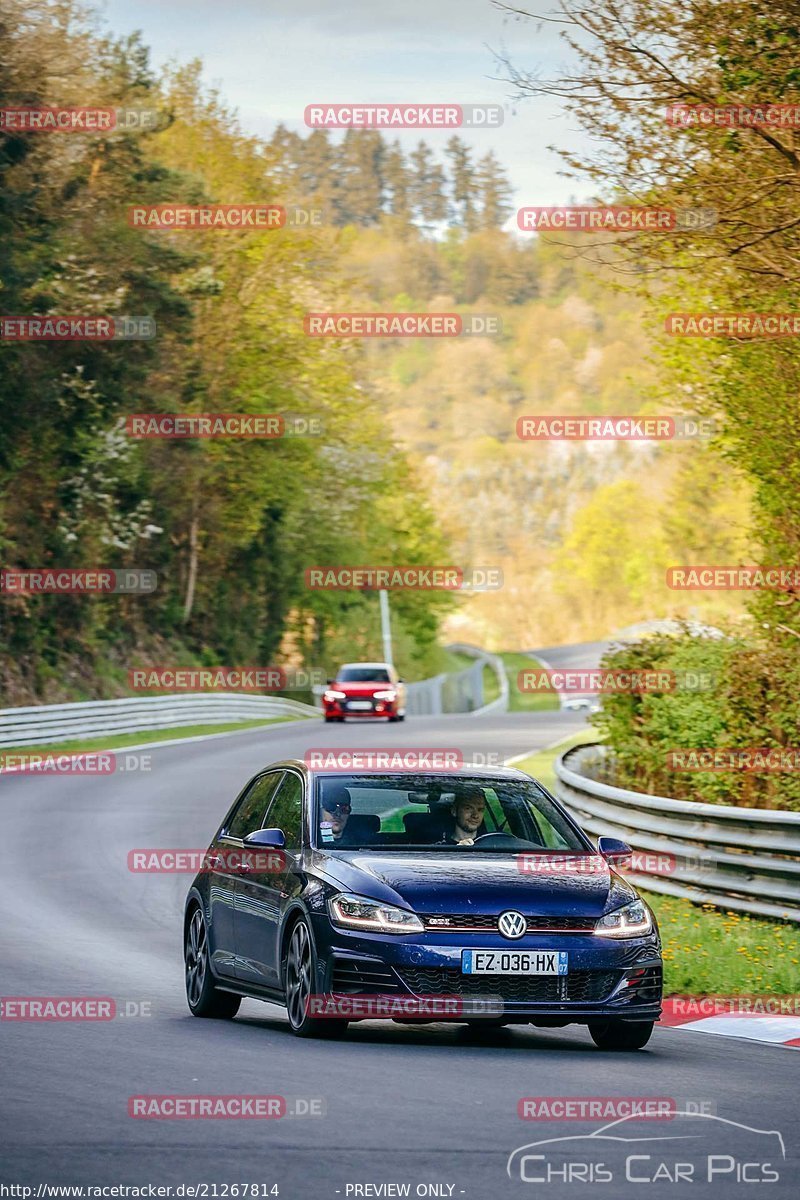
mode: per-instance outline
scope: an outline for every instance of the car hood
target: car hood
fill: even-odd
[[[456,915],[495,915],[507,908],[517,909],[527,915],[584,916],[595,919],[635,897],[635,891],[614,871],[602,870],[586,873],[521,872],[519,857],[510,854],[462,855],[458,852],[403,854],[353,850],[330,853],[318,852],[315,856],[317,869],[339,887],[389,903],[399,904],[417,912]]]

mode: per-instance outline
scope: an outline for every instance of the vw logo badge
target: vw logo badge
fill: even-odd
[[[521,937],[526,933],[527,927],[527,922],[524,916],[516,911],[511,910],[502,913],[498,920],[498,929],[501,935],[509,939],[517,939]]]

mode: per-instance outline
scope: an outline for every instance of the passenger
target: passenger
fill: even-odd
[[[345,844],[348,840],[346,834],[347,823],[351,812],[351,802],[348,790],[342,786],[335,788],[325,787],[321,810],[321,825],[324,829],[323,837],[326,842],[340,843]]]

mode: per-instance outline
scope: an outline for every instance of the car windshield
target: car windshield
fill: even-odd
[[[448,853],[511,853],[529,851],[593,853],[592,847],[572,825],[562,811],[534,781],[480,777],[419,775],[402,774],[392,775],[349,775],[323,776],[318,779],[316,802],[317,845],[325,849],[420,850]]]
[[[341,668],[337,676],[337,682],[367,682],[390,683],[390,676],[387,668],[364,666],[350,666]]]

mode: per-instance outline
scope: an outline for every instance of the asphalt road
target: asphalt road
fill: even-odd
[[[781,1047],[659,1029],[645,1052],[603,1055],[580,1028],[544,1032],[521,1026],[476,1038],[460,1026],[361,1023],[339,1044],[294,1039],[279,1008],[246,1000],[235,1022],[198,1021],[187,1013],[183,993],[180,920],[187,876],[130,874],[126,858],[131,848],[205,846],[240,785],[261,765],[319,745],[444,746],[504,758],[548,744],[584,723],[580,714],[558,712],[408,720],[405,725],[327,727],[317,720],[152,751],[151,768],[96,778],[2,776],[2,919],[0,923],[0,994],[4,996],[109,996],[125,1015],[108,1022],[0,1022],[2,1109],[0,1113],[0,1184],[37,1185],[206,1185],[275,1184],[284,1200],[355,1196],[430,1195],[481,1200],[502,1196],[583,1196],[593,1182],[608,1197],[785,1196],[798,1194],[796,1054]],[[540,1139],[591,1134],[603,1121],[531,1122],[517,1116],[521,1097],[665,1097],[720,1117],[627,1123],[613,1132],[631,1139],[691,1133],[693,1140],[636,1145],[635,1182],[626,1182],[624,1160],[631,1143],[566,1142],[574,1180],[527,1184],[505,1173],[511,1151]],[[323,1110],[325,1115],[266,1120],[135,1120],[126,1114],[129,1095],[176,1094],[278,1094]],[[670,1182],[675,1162],[699,1156],[690,1182]],[[778,1182],[736,1183],[737,1173],[762,1178],[767,1159],[779,1173]],[[752,1130],[780,1130],[785,1144],[785,1161],[775,1151],[776,1139]],[[719,1156],[714,1181],[706,1183],[707,1153]],[[524,1170],[535,1179],[539,1166],[531,1159]],[[613,1181],[597,1177],[600,1162]]]

